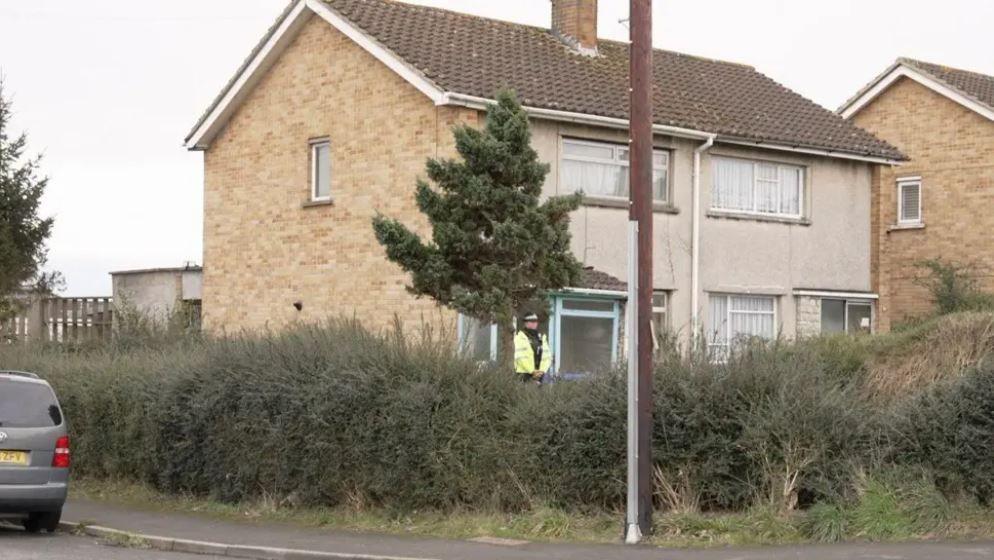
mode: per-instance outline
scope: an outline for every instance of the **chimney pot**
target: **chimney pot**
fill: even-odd
[[[552,6],[552,32],[567,44],[583,54],[597,54],[597,0],[551,0]]]

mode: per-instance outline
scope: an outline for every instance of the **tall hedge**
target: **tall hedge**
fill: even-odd
[[[470,508],[511,511],[547,503],[568,508],[621,509],[625,494],[625,379],[619,371],[604,371],[588,380],[537,387],[455,356],[450,343],[395,333],[370,333],[354,322],[333,322],[277,334],[183,341],[156,346],[81,350],[11,346],[0,348],[0,367],[34,370],[54,382],[71,424],[76,475],[137,480],[167,492],[190,492],[229,502],[264,498],[287,504],[378,506],[400,510]],[[722,365],[671,356],[661,361],[655,375],[654,459],[658,467],[661,506],[677,497],[709,510],[743,509],[762,503],[789,510],[822,500],[848,497],[859,474],[884,462],[927,465],[937,476],[956,481],[979,496],[988,497],[994,477],[990,462],[994,424],[994,372],[988,368],[940,390],[905,401],[896,408],[880,406],[863,396],[859,367],[840,375],[837,358],[826,357],[825,344],[756,345]]]

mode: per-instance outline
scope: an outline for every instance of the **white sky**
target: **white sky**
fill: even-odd
[[[187,152],[180,146],[186,133],[282,9],[288,0],[0,0],[0,70],[6,77],[6,94],[14,96],[14,132],[28,130],[30,152],[45,154],[44,169],[51,179],[43,206],[44,214],[56,216],[56,227],[50,243],[50,268],[64,272],[70,295],[109,295],[111,270],[182,265],[186,260],[201,262],[202,212],[202,155]],[[994,74],[994,50],[990,46],[990,24],[994,19],[994,2],[975,0],[707,0],[655,0],[655,46],[698,55],[746,63],[812,100],[834,109],[900,55]],[[548,0],[416,0],[422,4],[548,27],[550,19]],[[627,0],[600,0],[600,36],[624,41],[628,31],[617,21],[627,16]]]

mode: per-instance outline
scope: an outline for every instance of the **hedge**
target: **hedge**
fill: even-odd
[[[291,504],[389,508],[398,510],[467,508],[512,511],[548,504],[569,509],[620,509],[624,504],[626,394],[623,374],[606,370],[585,381],[526,386],[501,369],[481,367],[454,354],[450,344],[435,337],[371,332],[348,320],[274,334],[181,340],[159,345],[75,349],[14,346],[0,347],[0,367],[34,370],[54,383],[71,423],[76,475],[141,481],[163,491],[191,493],[230,502],[263,498]],[[692,504],[705,510],[741,510],[760,504],[786,509],[851,498],[860,473],[890,465],[923,465],[937,478],[987,499],[992,487],[994,369],[989,366],[893,404],[875,403],[863,389],[864,370],[843,355],[847,343],[757,344],[722,364],[671,355],[660,360],[655,376],[654,456],[660,505]]]

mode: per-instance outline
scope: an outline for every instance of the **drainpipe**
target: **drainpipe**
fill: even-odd
[[[694,149],[693,172],[692,234],[692,284],[691,288],[692,302],[692,337],[697,336],[700,326],[699,312],[700,266],[700,224],[701,220],[700,211],[700,196],[701,154],[713,146],[715,139],[715,135],[710,135],[704,144]]]

